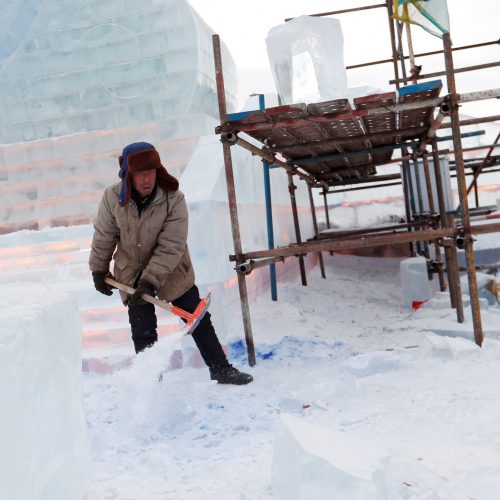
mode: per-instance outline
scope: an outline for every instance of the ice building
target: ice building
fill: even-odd
[[[125,144],[139,140],[154,142],[171,171],[178,176],[187,164],[200,136],[212,133],[218,116],[211,37],[212,31],[185,0],[146,0],[142,2],[106,0],[22,0],[6,3],[2,18],[0,38],[0,232],[51,225],[63,225],[90,221],[104,186],[117,179],[117,155]],[[236,80],[235,65],[227,49],[223,47],[228,108],[233,110],[236,102]]]

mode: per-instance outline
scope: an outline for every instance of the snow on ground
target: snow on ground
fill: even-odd
[[[303,288],[298,281],[278,285],[279,301],[274,304],[266,293],[250,305],[258,365],[247,368],[241,321],[235,321],[224,342],[229,346],[232,363],[254,375],[254,383],[243,387],[221,386],[210,382],[207,369],[188,366],[170,370],[162,384],[156,378],[178,352],[180,336],[172,333],[146,353],[133,358],[125,311],[117,297],[108,298],[94,291],[87,265],[90,226],[8,234],[0,238],[2,282],[7,299],[0,305],[17,339],[24,315],[21,304],[12,309],[13,297],[29,297],[41,311],[50,301],[43,298],[49,287],[57,295],[63,291],[81,314],[84,360],[101,359],[105,374],[88,368],[83,373],[84,403],[92,451],[89,489],[83,500],[241,500],[346,498],[351,499],[496,499],[500,490],[500,432],[496,420],[500,407],[500,396],[496,383],[500,366],[500,306],[485,286],[492,276],[484,272],[478,273],[485,341],[481,350],[472,341],[470,310],[466,307],[466,323],[458,325],[447,294],[439,292],[416,313],[403,308],[399,260],[324,254],[328,280],[321,279],[317,267],[308,273],[309,286]],[[482,234],[477,241],[478,254],[498,247],[498,238]],[[462,289],[467,307],[467,279],[462,276]],[[3,429],[7,439],[16,439],[11,429]],[[61,327],[54,337],[67,335],[67,328]],[[116,327],[116,336],[105,334]],[[3,387],[12,386],[7,376]]]
[[[207,369],[187,367],[169,371],[164,382],[156,382],[158,357],[151,352],[137,357],[133,366],[110,374],[84,373],[84,395],[93,452],[92,480],[85,500],[200,500],[246,500],[280,498],[280,478],[285,477],[298,486],[287,499],[326,498],[328,488],[335,487],[339,498],[496,499],[500,490],[500,430],[496,419],[500,411],[500,395],[496,383],[500,370],[500,306],[483,300],[483,324],[488,336],[481,350],[464,338],[437,335],[434,331],[463,334],[470,339],[472,329],[469,308],[465,325],[457,325],[446,294],[439,293],[419,311],[412,313],[401,306],[398,260],[325,255],[328,280],[320,279],[318,268],[309,273],[309,287],[302,287],[298,282],[279,286],[279,301],[275,304],[265,295],[250,306],[258,360],[256,366],[248,369],[241,326],[237,323],[232,331],[231,358],[236,367],[249,370],[256,380],[244,387],[223,386],[210,382]],[[341,481],[329,486],[327,478],[301,470],[300,457],[283,454],[276,436],[283,436],[284,426],[292,435],[311,432],[311,450],[316,433],[330,432],[329,458],[317,458],[310,463],[322,470],[331,460],[346,473],[343,479],[357,476],[352,463],[366,468],[375,448],[385,450],[364,493],[355,496],[350,484]],[[175,335],[166,338],[158,349],[170,353],[178,340]],[[334,441],[339,432],[346,439]],[[312,461],[310,450],[303,456]]]

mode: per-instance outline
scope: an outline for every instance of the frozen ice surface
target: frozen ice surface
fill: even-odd
[[[402,296],[403,302],[406,307],[411,308],[414,301],[420,302],[425,301],[431,298],[432,294],[427,268],[427,261],[425,257],[419,256],[402,260],[400,264],[401,278]]]
[[[283,104],[290,104],[300,102],[314,102],[325,101],[346,96],[347,86],[347,79],[343,55],[343,37],[340,23],[337,19],[306,16],[300,16],[282,25],[274,27],[269,31],[266,42],[271,69],[278,93]]]
[[[373,474],[381,465],[381,460],[389,454],[376,445],[353,434],[311,424],[290,415],[283,414],[278,425],[275,441],[271,477],[273,496],[280,500],[326,500],[334,498],[344,500],[364,500],[374,497],[374,486],[371,480]]]
[[[0,495],[1,499],[32,500],[80,500],[86,490],[90,455],[89,440],[83,406],[81,360],[81,329],[78,309],[67,296],[56,289],[32,284],[28,295],[22,287],[11,286],[2,289],[0,300],[2,304],[2,321],[0,325],[0,399],[2,407],[0,414],[0,468],[1,474]]]

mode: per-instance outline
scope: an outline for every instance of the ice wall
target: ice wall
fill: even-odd
[[[154,121],[171,120],[194,112],[216,117],[217,105],[211,44],[211,30],[185,0],[146,0],[142,2],[107,0],[44,0],[17,50],[0,69],[1,122],[0,143],[9,143],[54,137],[80,132],[116,128]],[[225,76],[230,109],[235,100],[235,84],[234,63],[224,47]]]
[[[419,214],[426,212],[430,212],[430,206],[427,188],[423,161],[411,162],[408,171],[408,177],[410,186],[413,194],[412,199],[415,208],[414,213]],[[456,208],[451,184],[450,169],[449,162],[447,157],[440,158],[440,166],[444,203],[446,211],[452,211]],[[432,158],[429,158],[429,168],[434,209],[434,213],[440,213],[437,193],[436,180],[434,173],[434,163]],[[401,176],[403,179],[403,171],[401,166]]]
[[[2,479],[0,483],[0,498],[20,500],[81,500],[85,492],[89,460],[89,444],[82,400],[81,345],[81,330],[78,308],[71,303],[66,295],[51,288],[31,285],[29,294],[24,293],[24,287],[9,284],[8,290],[2,289],[0,296],[0,312],[2,319],[0,326],[0,399],[2,407],[0,414],[0,467]]]
[[[26,228],[90,222],[97,207],[99,194],[107,184],[117,179],[117,156],[127,143],[143,140],[155,143],[164,162],[174,175],[179,175],[187,164],[200,136],[211,133],[218,122],[218,110],[210,29],[185,0],[146,1],[142,2],[107,0],[33,0],[9,5],[2,23],[8,18],[17,34],[16,41],[11,40],[9,31],[1,31],[0,46],[6,46],[0,58],[0,233]],[[235,64],[226,47],[222,44],[228,110],[234,110],[237,89]]]
[[[190,214],[189,247],[195,269],[197,283],[204,288],[209,288],[214,292],[211,308],[217,326],[221,332],[228,333],[234,314],[239,314],[239,299],[234,264],[227,259],[234,251],[228,202],[224,164],[221,144],[217,136],[207,136],[202,138],[180,180],[180,186],[186,197]],[[262,161],[236,145],[231,150],[241,237],[244,252],[268,249]],[[285,246],[296,241],[286,172],[279,168],[270,170],[274,238],[275,246]],[[307,190],[304,182],[295,179],[299,221],[303,241],[314,234]],[[269,289],[269,269],[265,267],[253,272],[246,278],[250,297],[256,297]],[[299,275],[298,262],[294,256],[281,263],[275,264],[279,282],[295,279]],[[310,269],[316,262],[316,255],[308,255],[307,264]],[[252,138],[245,136],[246,140],[256,143]]]
[[[274,27],[269,31],[266,42],[271,69],[278,93],[283,104],[290,104],[300,102],[319,102],[337,98],[346,97],[347,87],[347,79],[343,56],[343,37],[340,23],[337,19],[306,16],[300,16],[282,25]]]
[[[0,18],[0,67],[9,56],[15,52],[21,43],[30,27],[37,14],[39,8],[43,0],[24,0],[15,2],[2,2],[2,15]]]

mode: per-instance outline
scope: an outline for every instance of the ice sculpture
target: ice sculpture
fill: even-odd
[[[300,16],[282,25],[274,27],[270,30],[266,39],[267,49],[272,72],[278,93],[283,104],[290,104],[300,102],[316,102],[345,97],[347,89],[347,79],[343,56],[343,37],[340,23],[337,19],[306,16]]]
[[[118,153],[126,143],[142,140],[154,143],[172,172],[179,176],[189,160],[199,137],[212,132],[219,120],[210,29],[185,0],[147,0],[143,2],[107,0],[26,0],[8,3],[0,25],[5,27],[7,21],[12,29],[0,31],[0,233],[20,228],[89,222],[94,212],[103,187],[116,179]],[[228,111],[233,111],[236,101],[236,69],[232,58],[224,44],[222,50]]]
[[[185,0],[146,1],[141,2],[106,0],[95,2],[80,0],[46,0],[41,3],[29,30],[16,51],[2,66],[0,73],[0,94],[2,98],[1,143],[10,143],[124,126],[153,121],[172,120],[190,113],[204,113],[214,117],[218,117],[211,44],[211,30]],[[229,54],[224,52],[225,75],[230,104],[234,102],[235,81],[234,68]],[[1,38],[9,38],[8,32]],[[33,6],[41,2],[32,1]]]

